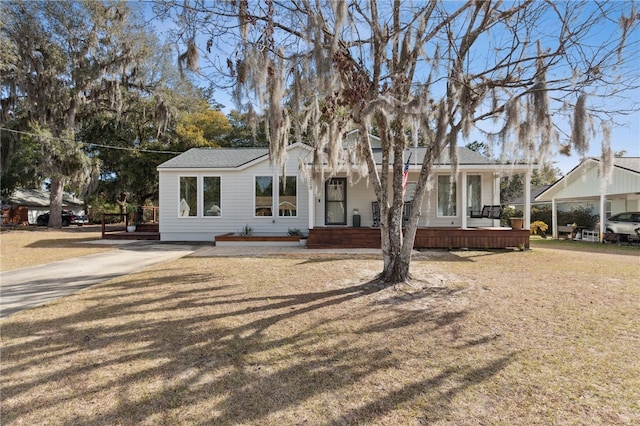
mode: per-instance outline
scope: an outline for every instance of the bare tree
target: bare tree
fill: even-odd
[[[184,30],[185,52],[180,58],[188,68],[198,68],[196,41],[204,37],[208,52],[227,51],[228,76],[233,78],[236,98],[247,111],[265,115],[272,161],[282,166],[289,139],[305,136],[314,146],[313,178],[320,181],[339,172],[366,174],[372,183],[381,208],[381,227],[384,267],[379,280],[388,284],[410,280],[409,268],[414,240],[424,198],[431,185],[433,162],[447,151],[456,171],[458,142],[480,132],[503,161],[545,159],[561,150],[587,151],[590,135],[600,132],[603,139],[603,157],[610,157],[607,130],[616,116],[638,109],[626,90],[638,87],[639,76],[634,64],[640,59],[637,33],[639,17],[633,2],[476,1],[454,2],[384,0],[318,1],[239,0],[234,2],[195,1],[175,4],[169,1],[159,2],[156,10],[166,12],[176,5]],[[409,226],[402,232],[402,180],[405,148],[421,142],[427,149],[418,178]],[[382,143],[382,163],[376,166],[368,134],[375,127]],[[346,131],[359,129],[359,141],[354,150],[342,148]],[[222,73],[223,69],[214,56],[211,63]]]

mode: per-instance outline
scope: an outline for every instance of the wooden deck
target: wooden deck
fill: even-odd
[[[414,245],[414,249],[455,249],[459,248],[478,249],[502,249],[510,247],[530,248],[529,238],[530,230],[514,230],[510,228],[471,228],[467,229],[455,228],[418,228]],[[333,248],[381,248],[380,228],[373,228],[326,227],[310,229],[307,246],[312,249]]]
[[[136,226],[136,231],[127,233],[125,224],[105,225],[103,222],[102,231],[102,239],[115,240],[160,240],[159,225],[158,223],[147,223]]]
[[[296,246],[300,245],[300,236],[278,235],[240,235],[233,233],[224,234],[215,236],[215,244],[222,247],[227,246]]]

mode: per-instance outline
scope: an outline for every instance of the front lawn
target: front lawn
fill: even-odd
[[[379,291],[368,283],[381,268],[381,260],[334,256],[271,258],[185,258],[105,283],[46,305],[1,320],[2,424],[291,425],[367,424],[378,425],[454,424],[459,425],[634,424],[640,416],[640,358],[640,281],[637,256],[536,248],[523,252],[426,252],[412,263],[415,285]]]

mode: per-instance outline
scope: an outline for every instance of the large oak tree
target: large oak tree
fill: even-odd
[[[99,174],[99,164],[94,156],[87,156],[88,141],[78,140],[78,134],[83,122],[106,113],[118,121],[122,116],[128,93],[149,94],[153,88],[148,80],[153,73],[144,64],[153,53],[151,49],[156,45],[152,36],[143,25],[145,21],[132,10],[133,4],[122,1],[105,2],[88,0],[72,1],[10,0],[1,3],[2,24],[0,33],[3,47],[7,49],[3,56],[8,61],[0,68],[2,105],[0,124],[27,132],[37,137],[41,150],[36,166],[39,174],[50,182],[50,227],[60,227],[62,195],[65,186],[72,184],[78,188],[87,187]],[[166,123],[171,117],[172,107],[158,100],[155,104],[155,117]],[[3,151],[10,157],[20,137],[3,139]]]

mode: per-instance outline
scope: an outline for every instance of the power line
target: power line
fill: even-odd
[[[16,130],[3,127],[0,127],[0,132],[5,131],[18,134],[35,137],[44,138],[66,142],[70,142],[82,144],[88,146],[92,146],[110,149],[130,151],[150,153],[171,154],[181,154],[182,152],[165,151],[126,147],[120,147],[80,141],[64,138],[49,136],[44,136],[34,133]]]

